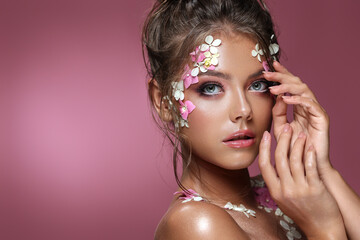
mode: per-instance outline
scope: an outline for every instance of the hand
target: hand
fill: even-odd
[[[314,146],[317,156],[319,172],[321,176],[325,174],[327,170],[332,169],[329,159],[329,118],[326,112],[319,104],[311,90],[300,79],[292,74],[283,66],[279,62],[275,61],[273,65],[277,72],[268,72],[264,73],[264,77],[268,80],[278,82],[281,84],[270,88],[271,93],[278,96],[273,111],[274,135],[278,142],[281,131],[288,122],[286,117],[287,111],[287,104],[291,104],[294,105],[293,113],[294,115],[294,119],[290,124],[293,130],[294,137],[293,137],[290,148],[292,148],[299,133],[304,132],[308,137],[305,148],[307,151],[312,144]],[[287,92],[292,96],[282,96]]]
[[[276,170],[270,163],[270,145],[271,138],[269,133],[265,132],[262,140],[260,144],[259,155],[259,166],[264,179],[269,189],[270,194],[284,213],[294,220],[297,225],[301,228],[309,239],[346,239],[346,235],[344,225],[340,211],[335,200],[326,188],[319,176],[316,164],[316,154],[312,145],[305,152],[305,145],[307,140],[304,132],[300,132],[294,141],[292,149],[290,150],[291,139],[295,137],[291,126],[287,122],[282,131],[278,136],[278,143],[275,153],[275,158]]]

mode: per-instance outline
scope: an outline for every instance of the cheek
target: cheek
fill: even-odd
[[[259,124],[263,125],[264,129],[268,129],[270,127],[272,119],[272,110],[274,103],[274,101],[272,95],[259,95],[257,96],[253,96],[252,98],[252,102],[253,120]]]

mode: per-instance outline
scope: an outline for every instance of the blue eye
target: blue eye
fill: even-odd
[[[270,83],[268,81],[264,80],[257,80],[259,81],[255,81],[250,85],[249,90],[255,92],[267,92],[270,85]]]
[[[202,95],[206,95],[210,96],[212,95],[216,95],[222,92],[223,90],[222,86],[217,83],[206,83],[199,87],[199,91]]]

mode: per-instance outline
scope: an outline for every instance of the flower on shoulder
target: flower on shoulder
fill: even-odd
[[[180,100],[179,102],[180,104],[179,111],[180,109],[180,114],[182,118],[182,119],[187,120],[188,114],[192,112],[195,108],[195,105],[190,101],[189,100],[185,101],[185,103]]]
[[[174,195],[179,194],[181,194],[182,195],[178,198],[185,201],[182,201],[182,203],[188,202],[192,200],[195,201],[202,201],[204,200],[198,193],[191,189],[188,189],[186,193],[186,191],[178,191],[174,193]]]

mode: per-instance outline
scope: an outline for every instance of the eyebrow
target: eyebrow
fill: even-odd
[[[227,80],[230,80],[231,78],[231,76],[229,74],[221,72],[215,70],[211,70],[211,71],[204,72],[199,76],[212,76],[220,78]],[[258,77],[263,74],[263,69],[260,69],[260,70],[256,72],[249,75],[247,79],[250,79]]]

